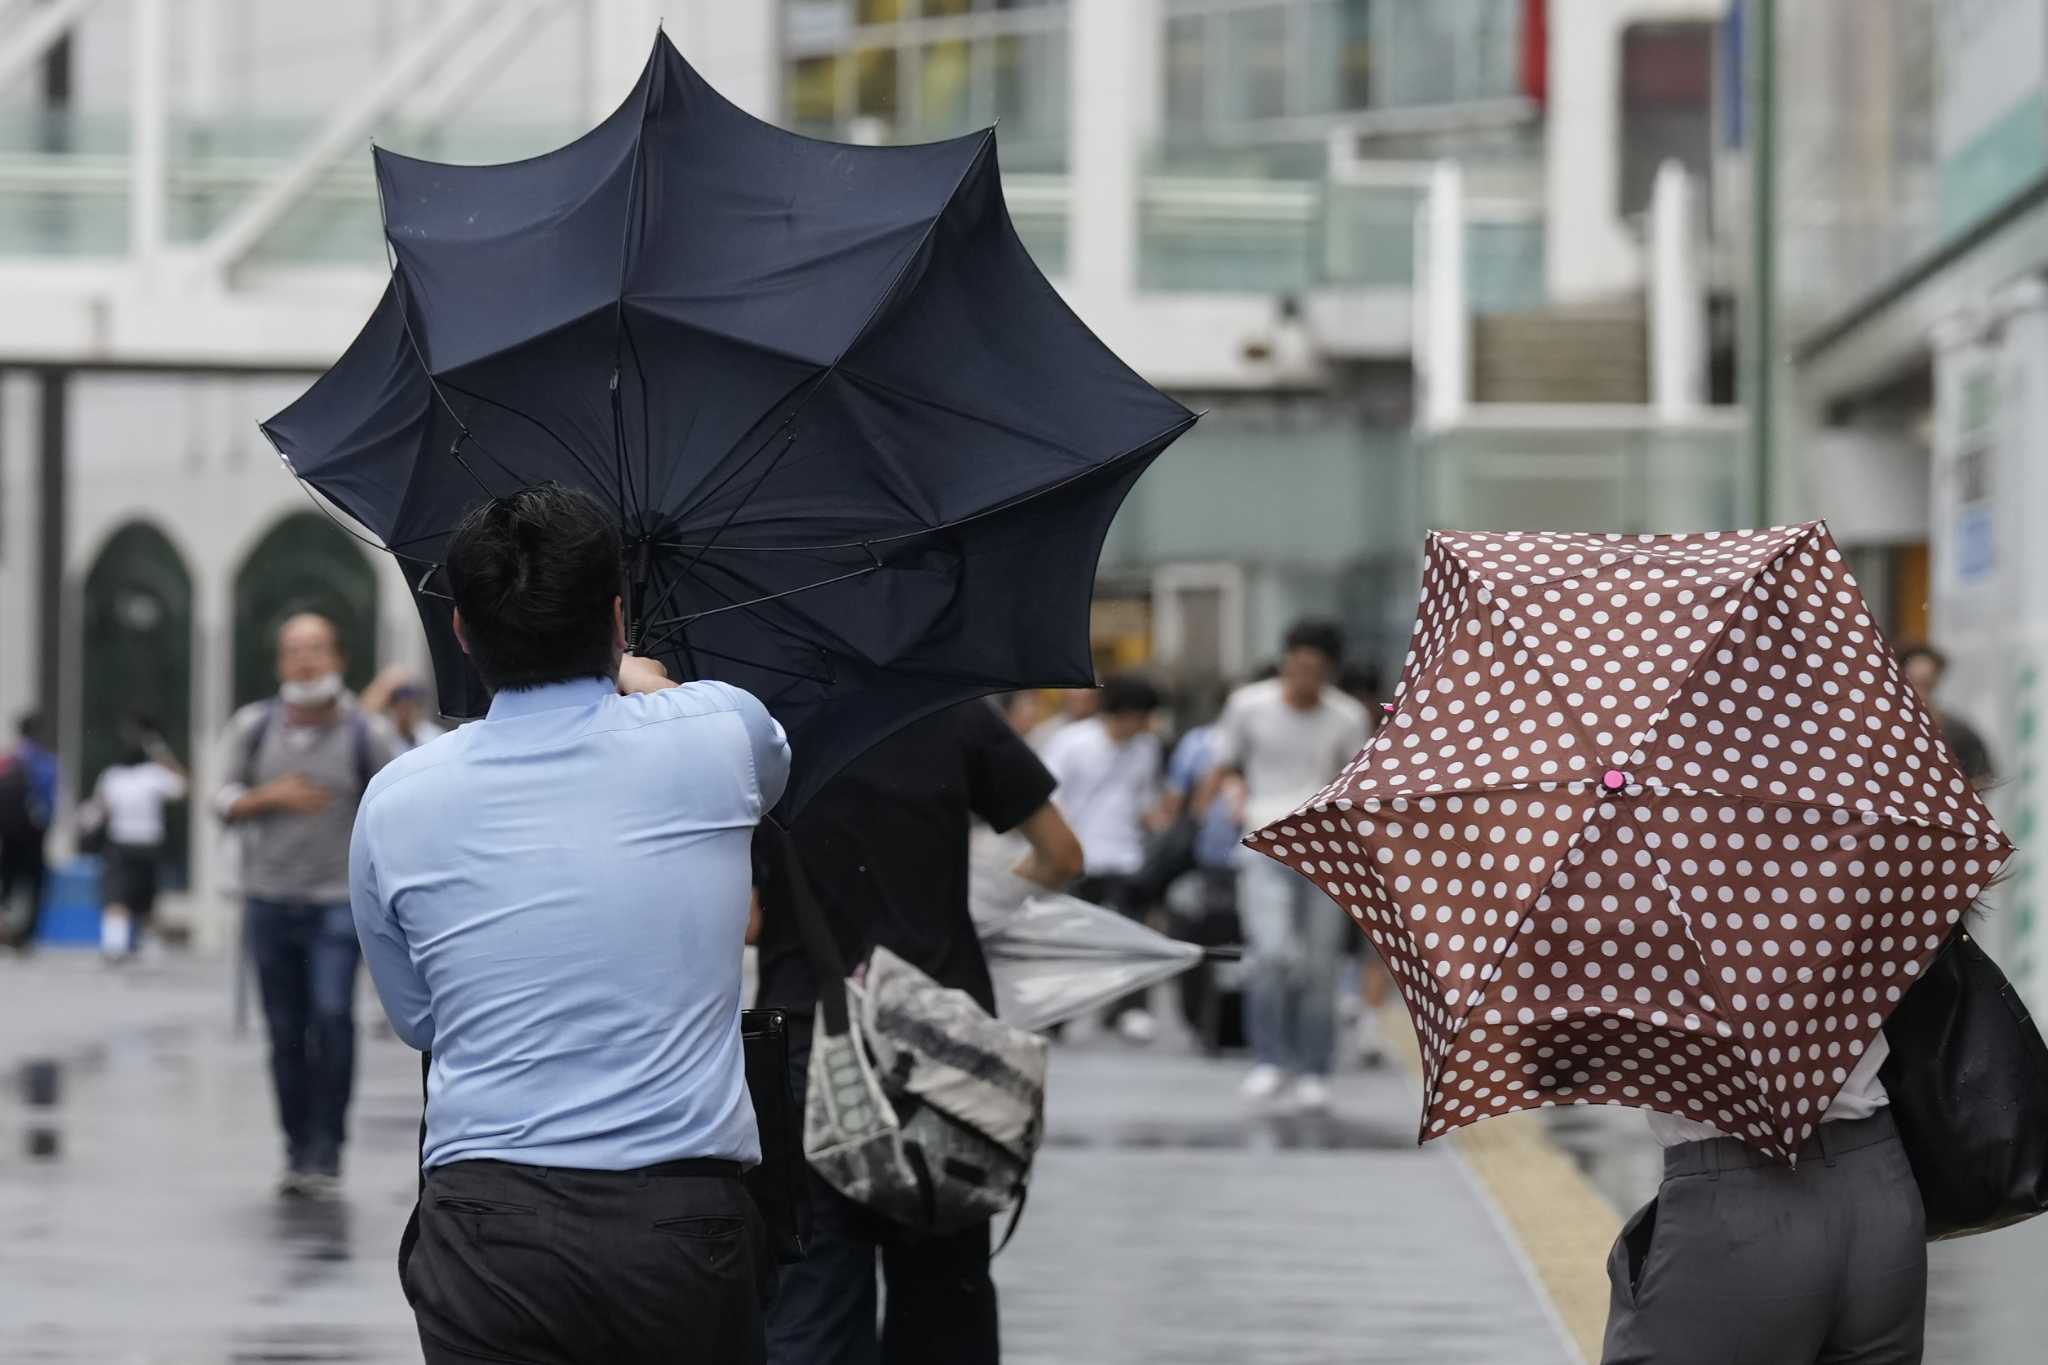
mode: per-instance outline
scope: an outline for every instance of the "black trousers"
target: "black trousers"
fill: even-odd
[[[808,1210],[805,1260],[781,1267],[780,1287],[769,1316],[768,1341],[771,1365],[997,1365],[1000,1356],[997,1291],[989,1275],[990,1231],[985,1222],[963,1232],[941,1237],[918,1236],[850,1201],[807,1168]],[[791,1014],[791,1061],[796,1093],[802,1096],[813,1035],[810,1015]],[[879,1261],[885,1294],[878,1315],[877,1270]]]
[[[1146,907],[1142,901],[1137,876],[1117,874],[1096,874],[1080,877],[1069,888],[1071,894],[1078,899],[1113,910],[1127,918],[1142,922]],[[1103,1021],[1113,1025],[1126,1012],[1147,1008],[1148,992],[1140,990],[1115,1000],[1104,1010]]]
[[[415,1314],[427,1365],[515,1362],[524,1365],[757,1365],[764,1360],[763,1313],[776,1270],[764,1225],[731,1162],[678,1162],[637,1171],[606,1172],[534,1167],[490,1161],[460,1161],[429,1170],[417,1213],[417,1240],[401,1258],[401,1279]]]
[[[4,924],[8,912],[18,900],[25,904],[26,916],[13,941],[22,948],[32,945],[36,936],[41,915],[46,869],[43,835],[38,833],[33,836],[8,840],[0,844],[0,924]]]

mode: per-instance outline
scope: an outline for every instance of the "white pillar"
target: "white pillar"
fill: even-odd
[[[168,41],[164,0],[132,0],[133,81],[129,170],[129,257],[146,269],[162,250],[164,234],[166,124],[169,116]]]
[[[1070,10],[1068,277],[1072,296],[1085,312],[1120,311],[1136,293],[1140,189],[1144,160],[1158,122],[1157,65],[1162,20],[1156,0],[1073,0]]]
[[[1689,175],[1676,161],[1667,160],[1659,168],[1654,181],[1649,224],[1651,244],[1650,316],[1651,349],[1650,368],[1653,404],[1660,420],[1677,421],[1694,414],[1706,401],[1706,307],[1699,279],[1695,200]]]
[[[1459,421],[1471,400],[1471,325],[1467,300],[1464,247],[1466,231],[1461,170],[1455,162],[1441,160],[1431,170],[1422,226],[1424,269],[1419,300],[1423,335],[1424,425],[1434,430],[1449,427]]]

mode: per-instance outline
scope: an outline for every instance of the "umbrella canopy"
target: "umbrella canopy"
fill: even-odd
[[[1333,786],[1247,842],[1315,880],[1362,926],[1389,963],[1421,1040],[1426,1072],[1425,1139],[1493,1114],[1560,1104],[1632,1105],[1705,1122],[1781,1160],[1796,1154],[1891,1011],[2011,850],[1896,663],[1824,525],[1678,537],[1433,532],[1419,615],[1393,715]]]
[[[1021,1028],[1039,1031],[1099,1009],[1113,1001],[1189,970],[1204,956],[1198,945],[1176,941],[1119,914],[1068,895],[1030,897],[1017,908],[991,912],[976,905],[976,926],[995,987],[999,1017]]]
[[[1102,537],[1131,483],[1194,417],[1122,365],[1065,306],[1026,254],[1004,206],[992,132],[916,147],[855,147],[802,138],[756,120],[723,99],[660,37],[639,82],[619,110],[574,144],[525,162],[463,167],[375,153],[393,279],[365,328],[335,367],[263,428],[293,472],[376,534],[406,569],[432,646],[443,712],[479,715],[488,701],[453,637],[439,563],[466,505],[545,479],[587,489],[616,511],[627,551],[622,577],[635,649],[662,659],[675,676],[721,678],[761,696],[791,733],[796,764],[780,813],[789,815],[848,759],[908,721],[976,695],[1017,686],[1093,684],[1087,615]]]

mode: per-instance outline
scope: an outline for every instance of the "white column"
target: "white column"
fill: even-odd
[[[1471,327],[1466,290],[1464,246],[1466,231],[1461,170],[1455,162],[1441,161],[1432,168],[1422,224],[1424,267],[1419,304],[1423,335],[1424,426],[1436,430],[1458,422],[1471,400]]]
[[[1651,248],[1650,311],[1651,352],[1650,365],[1653,404],[1660,420],[1677,421],[1694,414],[1706,399],[1705,372],[1706,307],[1699,279],[1695,200],[1690,177],[1676,161],[1667,160],[1660,166],[1654,181],[1649,223]]]
[[[1547,101],[1544,124],[1547,230],[1545,238],[1546,280],[1549,296],[1555,303],[1600,302],[1634,291],[1641,280],[1641,251],[1618,214],[1620,171],[1620,35],[1627,20],[1674,7],[1619,0],[1550,0]]]
[[[163,249],[165,213],[165,151],[169,113],[168,40],[164,0],[131,0],[133,57],[130,160],[129,165],[129,257],[146,269]]]
[[[1074,0],[1070,8],[1068,274],[1071,297],[1086,314],[1127,310],[1137,288],[1138,210],[1143,164],[1158,121],[1158,65],[1162,17],[1156,0]]]

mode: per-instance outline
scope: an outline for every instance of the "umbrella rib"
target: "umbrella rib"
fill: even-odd
[[[701,619],[775,602],[801,593],[871,575],[882,570],[885,566],[878,562],[852,571],[754,598],[731,602],[725,605],[649,623],[648,628],[662,629],[674,632],[685,631],[688,626]]]
[[[604,481],[599,472],[572,446],[546,423],[533,416],[492,397],[466,388],[451,381],[447,386],[453,392],[504,412],[508,415],[528,423],[537,429],[574,461],[592,481],[595,486],[602,488]],[[508,469],[507,473],[517,478],[516,474]]]

